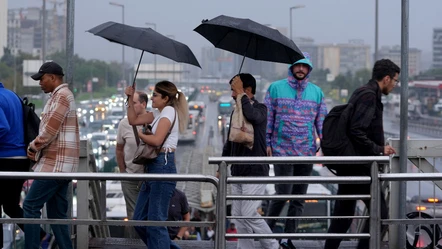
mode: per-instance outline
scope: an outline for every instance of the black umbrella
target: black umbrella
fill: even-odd
[[[188,46],[184,44],[163,35],[150,28],[135,27],[114,22],[106,22],[87,31],[95,35],[100,36],[110,41],[142,50],[141,56],[138,65],[135,75],[134,80],[135,81],[142,58],[145,51],[155,54],[161,55],[172,60],[197,66],[201,68],[195,56]]]
[[[292,40],[283,35],[277,30],[267,26],[260,24],[249,19],[242,19],[222,15],[210,20],[205,20],[194,30],[211,42],[215,47],[235,53],[244,56],[241,64],[240,71],[244,62],[245,57],[258,60],[291,64],[296,61],[304,58],[302,53]]]

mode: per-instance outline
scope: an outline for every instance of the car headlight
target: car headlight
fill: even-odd
[[[96,154],[98,153],[98,150],[97,149],[93,149],[93,153]]]
[[[88,133],[86,137],[89,139],[93,136],[92,135],[91,133]]]
[[[94,113],[94,110],[91,110],[89,111],[91,115],[92,114]]]
[[[103,159],[105,161],[109,161],[109,159],[106,155]]]
[[[82,110],[82,113],[85,114],[87,113],[87,110]]]

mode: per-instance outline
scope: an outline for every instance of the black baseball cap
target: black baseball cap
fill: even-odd
[[[31,78],[37,81],[41,79],[44,74],[52,74],[57,75],[64,76],[63,70],[61,66],[58,64],[52,61],[51,62],[47,62],[42,65],[37,73],[31,76]]]

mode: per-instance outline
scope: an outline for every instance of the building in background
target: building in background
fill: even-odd
[[[422,51],[416,48],[409,48],[409,70],[408,72],[409,76],[414,76],[418,75],[421,71],[421,61]],[[378,54],[379,58],[382,58],[389,59],[395,63],[395,64],[400,65],[401,63],[401,45],[397,45],[392,47],[385,46],[381,47]]]
[[[8,18],[7,12],[8,0],[0,0],[0,58],[2,57],[4,52],[4,48],[7,47],[8,28],[7,21],[7,16]]]
[[[371,59],[370,46],[365,44],[363,40],[351,40],[345,44],[336,44],[339,49],[340,59],[340,63],[339,74],[345,74],[349,72],[353,74],[359,70],[364,69],[371,69]]]
[[[66,4],[65,0],[61,2],[47,2],[46,9],[46,39],[43,39],[42,31],[43,25],[43,13],[42,9],[38,7],[34,7],[14,9],[9,9],[7,12],[7,25],[8,29],[7,40],[7,46],[14,55],[20,52],[30,54],[34,56],[42,56],[42,46],[44,41],[46,45],[46,55],[64,50],[66,45]]]
[[[235,73],[234,66],[235,66],[234,59],[236,55],[230,52],[213,47],[202,47],[201,59],[202,71],[202,76],[208,76],[222,78],[226,78],[231,77]]]
[[[331,75],[335,77],[340,74],[340,52],[339,47],[333,44],[320,44],[322,45],[318,45],[318,62],[316,68],[319,69],[327,69],[329,70]]]
[[[309,53],[314,68],[318,69],[329,70],[331,75],[335,77],[340,74],[354,73],[361,69],[369,68],[371,67],[370,52],[370,46],[365,44],[362,40],[351,40],[347,43],[337,44],[315,44],[312,38],[299,37],[295,39],[295,41],[301,51]]]
[[[189,68],[185,67],[185,64],[181,63],[167,62],[160,62],[162,63],[157,63],[155,72],[155,63],[142,63],[139,68],[139,70],[137,75],[137,79],[141,79],[148,80],[149,84],[153,85],[159,81],[166,80],[171,81],[177,83],[181,82],[188,76],[189,72]],[[134,64],[133,69],[134,69],[133,74],[136,71],[138,64]]]
[[[442,69],[442,28],[434,28],[433,33],[433,68],[435,68]]]
[[[318,45],[314,43],[314,39],[309,37],[297,37],[293,39],[295,43],[302,52],[307,52],[310,56],[310,58],[314,68],[317,68],[319,64],[319,54]]]

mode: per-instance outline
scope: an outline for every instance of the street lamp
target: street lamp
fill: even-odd
[[[290,20],[290,39],[293,40],[292,31],[292,10],[297,9],[304,8],[307,6],[303,5],[295,5],[297,6],[290,7],[290,14],[289,12]]]
[[[375,52],[374,57],[375,63],[378,59],[378,25],[379,15],[378,17],[379,5],[378,0],[375,0]]]
[[[173,60],[173,82],[176,83],[175,80],[175,73],[176,75],[175,68],[175,63]],[[175,36],[173,35],[168,35],[166,36],[175,40]]]
[[[157,76],[156,78],[157,64],[156,55],[154,55],[154,82],[156,82],[157,78],[156,80]],[[156,27],[156,23],[145,22],[147,23],[144,23],[148,26],[153,26],[154,30],[157,31]]]
[[[123,82],[126,82],[125,75],[125,49],[123,44],[122,47],[122,76]],[[109,4],[114,6],[121,7],[122,9],[122,24],[125,24],[124,12],[124,5],[122,4],[117,3],[113,2],[109,2]],[[124,86],[122,83],[123,93],[123,97],[124,95]],[[123,99],[123,103],[124,105],[124,101]],[[124,109],[123,107],[123,111],[124,113]]]

